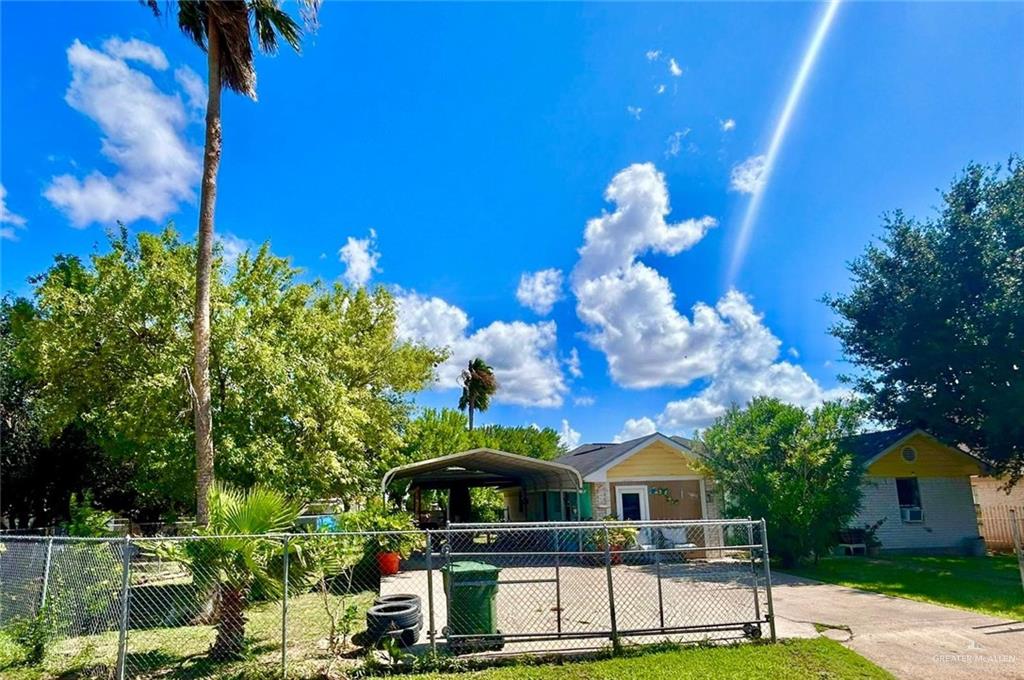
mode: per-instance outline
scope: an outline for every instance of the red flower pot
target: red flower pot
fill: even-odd
[[[380,573],[384,576],[397,574],[400,566],[400,555],[396,552],[382,552],[377,555],[377,561]]]

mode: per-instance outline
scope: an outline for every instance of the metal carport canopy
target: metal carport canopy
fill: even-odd
[[[507,486],[513,482],[527,490],[569,490],[578,491],[582,489],[582,478],[577,470],[567,465],[492,449],[480,448],[421,461],[393,468],[384,475],[381,486],[384,491],[395,481],[409,480],[410,484],[422,486],[449,485],[453,482],[481,486]]]

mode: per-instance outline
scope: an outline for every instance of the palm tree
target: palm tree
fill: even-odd
[[[222,142],[221,111],[221,92],[224,87],[256,100],[256,78],[252,37],[254,32],[260,49],[265,53],[276,53],[278,36],[299,52],[303,32],[298,23],[273,0],[178,0],[178,25],[188,38],[207,53],[208,73],[208,93],[197,249],[195,309],[193,323],[193,363],[191,379],[196,457],[197,524],[203,525],[208,519],[207,497],[214,479],[214,456],[212,412],[209,373],[210,347],[211,288],[214,233],[214,216]],[[300,0],[307,25],[314,26],[321,0]],[[143,0],[156,16],[160,15],[159,0]]]
[[[258,485],[245,492],[216,482],[211,488],[208,500],[209,522],[197,530],[200,538],[183,541],[170,541],[158,544],[152,549],[159,557],[182,563],[192,575],[193,584],[206,601],[213,602],[217,636],[208,654],[215,660],[235,658],[243,653],[246,621],[244,613],[250,594],[255,589],[267,596],[277,598],[283,594],[283,581],[278,571],[283,561],[284,542],[264,535],[291,531],[300,513],[302,505],[290,501],[278,491]],[[289,585],[306,584],[302,560],[297,558],[289,567]],[[290,550],[302,556],[301,543],[289,543]]]
[[[474,419],[474,412],[478,410],[482,412],[488,410],[490,397],[496,392],[498,385],[492,367],[486,364],[484,360],[478,357],[470,361],[466,370],[462,371],[461,378],[463,388],[459,403],[459,410],[468,410],[469,431],[473,431]]]

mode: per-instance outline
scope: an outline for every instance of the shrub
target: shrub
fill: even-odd
[[[839,441],[855,432],[860,418],[859,406],[832,402],[809,411],[772,398],[756,397],[743,409],[734,407],[703,433],[702,442],[705,449],[702,464],[724,489],[725,511],[728,516],[762,518],[766,521],[770,550],[786,566],[791,566],[805,556],[825,554],[834,546],[839,530],[847,526],[859,507],[861,471]]]

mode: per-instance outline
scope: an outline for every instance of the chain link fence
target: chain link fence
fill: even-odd
[[[761,521],[713,520],[709,521],[459,525],[433,531],[324,533],[252,536],[86,539],[3,536],[0,540],[0,633],[33,620],[44,623],[43,676],[144,677],[332,676],[356,669],[365,662],[368,650],[383,645],[399,655],[432,653],[465,655],[570,654],[653,641],[695,642],[774,637],[767,541]]]

